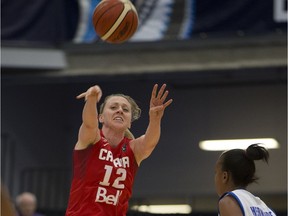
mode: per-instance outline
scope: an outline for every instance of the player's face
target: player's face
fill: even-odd
[[[100,115],[100,119],[103,124],[103,125],[113,127],[111,128],[120,129],[118,128],[125,129],[130,128],[131,124],[132,111],[131,110],[131,104],[124,97],[118,96],[111,96],[107,101],[102,114]]]

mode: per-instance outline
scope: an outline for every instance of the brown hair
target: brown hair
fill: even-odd
[[[139,119],[141,115],[141,110],[137,104],[134,99],[129,96],[122,94],[112,94],[108,96],[104,99],[104,101],[100,106],[100,111],[99,109],[100,115],[103,111],[105,106],[108,99],[114,96],[119,96],[124,98],[129,102],[131,106],[132,118],[132,123],[135,120]]]

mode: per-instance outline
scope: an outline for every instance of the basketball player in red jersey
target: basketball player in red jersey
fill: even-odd
[[[166,89],[166,84],[162,85],[158,92],[158,84],[153,87],[150,103],[149,118],[149,123],[145,134],[135,139],[129,130],[132,122],[140,117],[141,111],[139,107],[131,97],[121,94],[117,94],[111,95],[105,98],[104,103],[100,106],[99,115],[96,106],[102,96],[102,92],[100,87],[96,85],[90,88],[76,98],[85,98],[85,104],[83,109],[82,118],[83,122],[79,130],[78,139],[73,152],[73,177],[68,205],[65,216],[125,216],[128,210],[128,202],[132,194],[132,190],[134,178],[141,161],[147,158],[152,152],[159,140],[161,131],[160,127],[165,108],[172,104],[172,99],[166,100],[168,93]],[[99,122],[102,124],[102,128],[97,127]]]

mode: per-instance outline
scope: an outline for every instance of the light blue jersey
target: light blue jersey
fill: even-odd
[[[255,196],[246,190],[242,189],[238,189],[233,191],[225,193],[219,200],[226,196],[230,196],[232,197],[236,200],[239,205],[242,212],[243,216],[276,216],[275,212],[272,211],[260,198]],[[218,215],[220,216],[220,212]]]

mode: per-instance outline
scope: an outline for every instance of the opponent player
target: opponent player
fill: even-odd
[[[150,102],[149,119],[149,123],[145,134],[135,139],[129,130],[132,122],[140,117],[141,110],[131,97],[121,94],[117,94],[111,95],[105,98],[104,103],[100,106],[99,115],[96,106],[102,95],[100,87],[96,85],[90,88],[84,93],[80,94],[77,98],[85,98],[85,104],[83,109],[82,118],[83,122],[79,130],[78,139],[73,152],[73,178],[70,193],[69,203],[66,212],[66,216],[125,216],[128,209],[128,202],[131,196],[134,179],[138,167],[142,161],[150,155],[160,139],[161,127],[161,120],[163,116],[165,108],[172,103],[172,99],[166,101],[168,94],[165,83],[158,91],[157,83],[153,88]],[[98,123],[102,123],[102,128],[99,130]]]
[[[262,215],[273,216],[277,215],[259,198],[254,196],[254,195],[245,189],[250,184],[254,182],[258,179],[255,175],[255,165],[254,160],[265,160],[268,164],[269,153],[264,147],[254,144],[249,146],[246,150],[239,149],[235,149],[224,152],[221,154],[216,164],[215,173],[215,185],[217,193],[220,197],[218,205],[219,209],[219,216],[258,216]]]

